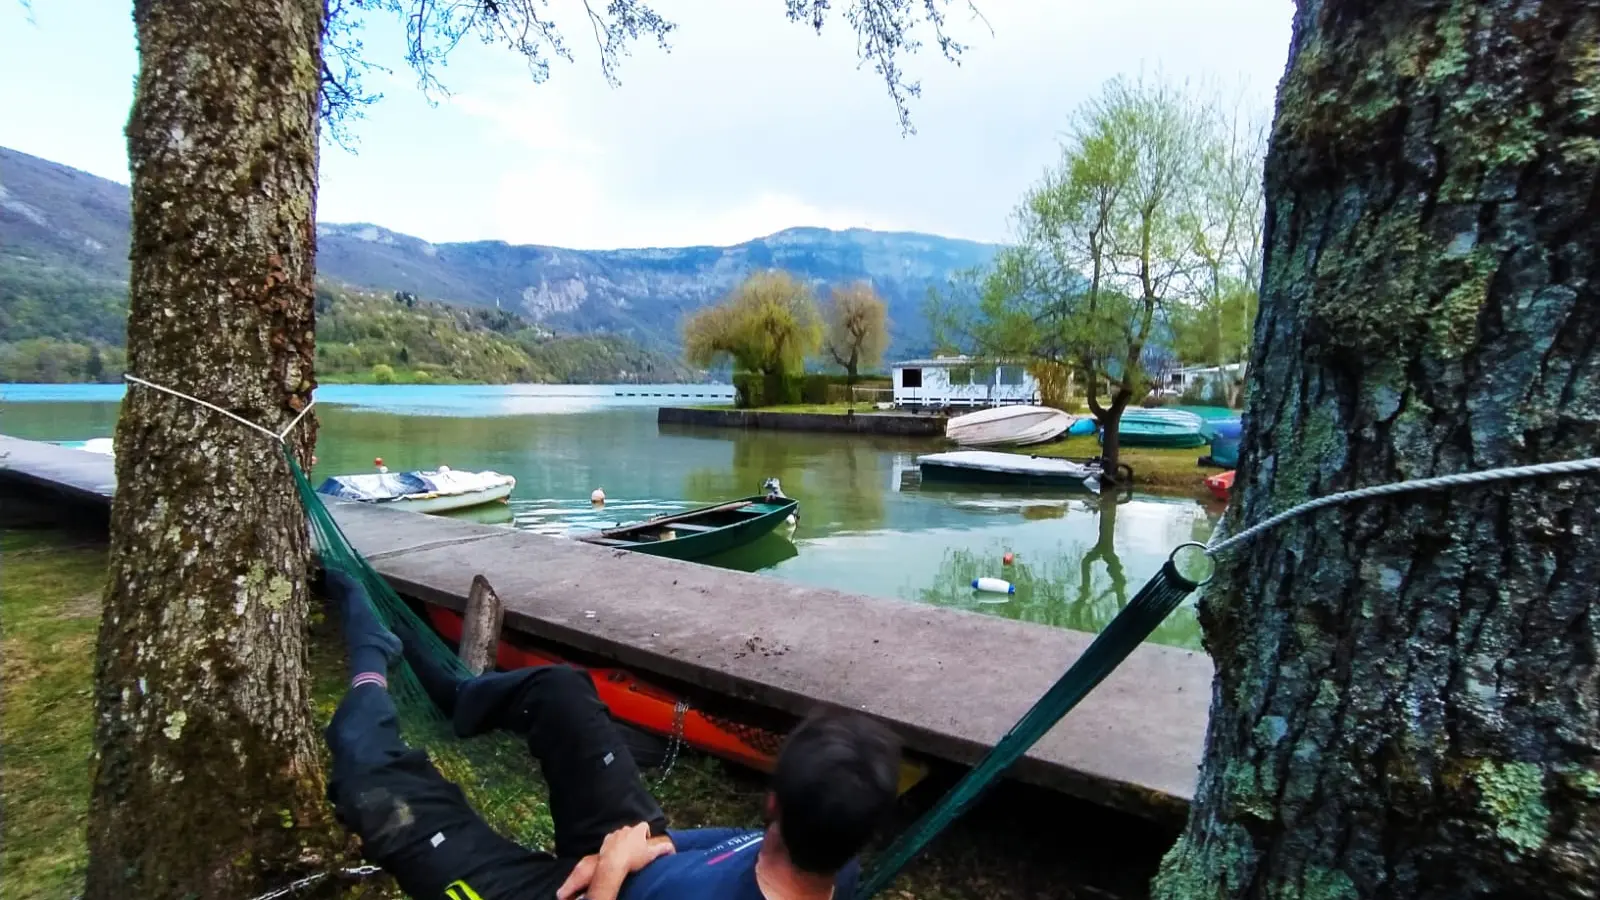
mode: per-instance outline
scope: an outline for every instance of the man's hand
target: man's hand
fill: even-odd
[[[676,851],[668,836],[650,838],[648,824],[641,823],[614,831],[605,838],[600,853],[584,857],[557,891],[557,900],[615,900],[625,879],[657,859]]]

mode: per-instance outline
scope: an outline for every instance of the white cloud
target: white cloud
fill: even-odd
[[[1159,69],[1173,78],[1249,79],[1260,105],[1268,106],[1286,57],[1293,6],[1288,0],[976,0],[994,33],[952,4],[951,29],[970,46],[959,67],[945,62],[924,33],[924,51],[904,61],[908,76],[922,80],[923,96],[911,102],[918,135],[903,139],[879,76],[856,63],[856,43],[839,1],[821,37],[786,20],[776,0],[660,0],[658,7],[678,24],[670,53],[639,45],[621,67],[622,87],[611,89],[601,76],[580,6],[554,3],[577,61],[554,61],[548,83],[532,84],[525,64],[503,47],[464,41],[441,74],[452,93],[432,106],[420,97],[402,59],[403,26],[380,18],[362,37],[372,60],[396,71],[373,81],[387,96],[354,125],[359,156],[330,147],[323,155],[318,214],[328,221],[370,221],[433,241],[497,239],[596,247],[734,242],[799,224],[896,228],[991,240],[1006,239],[1015,200],[1058,155],[1057,140],[1070,112],[1111,76]],[[0,1],[0,83],[29,83],[29,90],[0,95],[0,143],[108,175],[125,168],[122,141],[135,65],[126,0],[87,0],[89,25],[13,28]]]

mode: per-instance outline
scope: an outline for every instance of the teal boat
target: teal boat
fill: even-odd
[[[1205,420],[1191,412],[1156,408],[1150,409],[1138,408],[1125,411],[1120,422],[1120,444],[1125,447],[1178,448],[1198,447],[1209,443],[1205,433]]]
[[[798,501],[784,496],[758,495],[730,502],[698,508],[681,513],[653,518],[644,522],[607,529],[591,535],[578,535],[577,539],[588,543],[681,560],[699,560],[747,545],[767,535],[797,512]]]

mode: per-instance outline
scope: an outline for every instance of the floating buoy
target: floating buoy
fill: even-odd
[[[448,473],[451,469],[446,465],[442,465],[438,466],[437,471],[441,473]]]
[[[387,469],[385,465],[382,457],[375,457],[374,464],[380,473],[386,473]]]
[[[604,491],[598,488],[591,493],[590,499],[593,504],[603,504],[606,498]]]
[[[1009,566],[1014,563],[1014,554],[1011,552],[1006,552],[1003,557],[1003,564]]]
[[[1006,580],[992,577],[980,577],[972,581],[972,588],[977,591],[996,593],[1015,594],[1015,586]]]

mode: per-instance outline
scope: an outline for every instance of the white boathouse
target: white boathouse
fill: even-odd
[[[977,360],[966,356],[949,356],[930,359],[915,359],[892,364],[894,407],[933,408],[968,406],[975,407],[1009,404],[1036,404],[1039,399],[1039,382],[1020,364]]]

